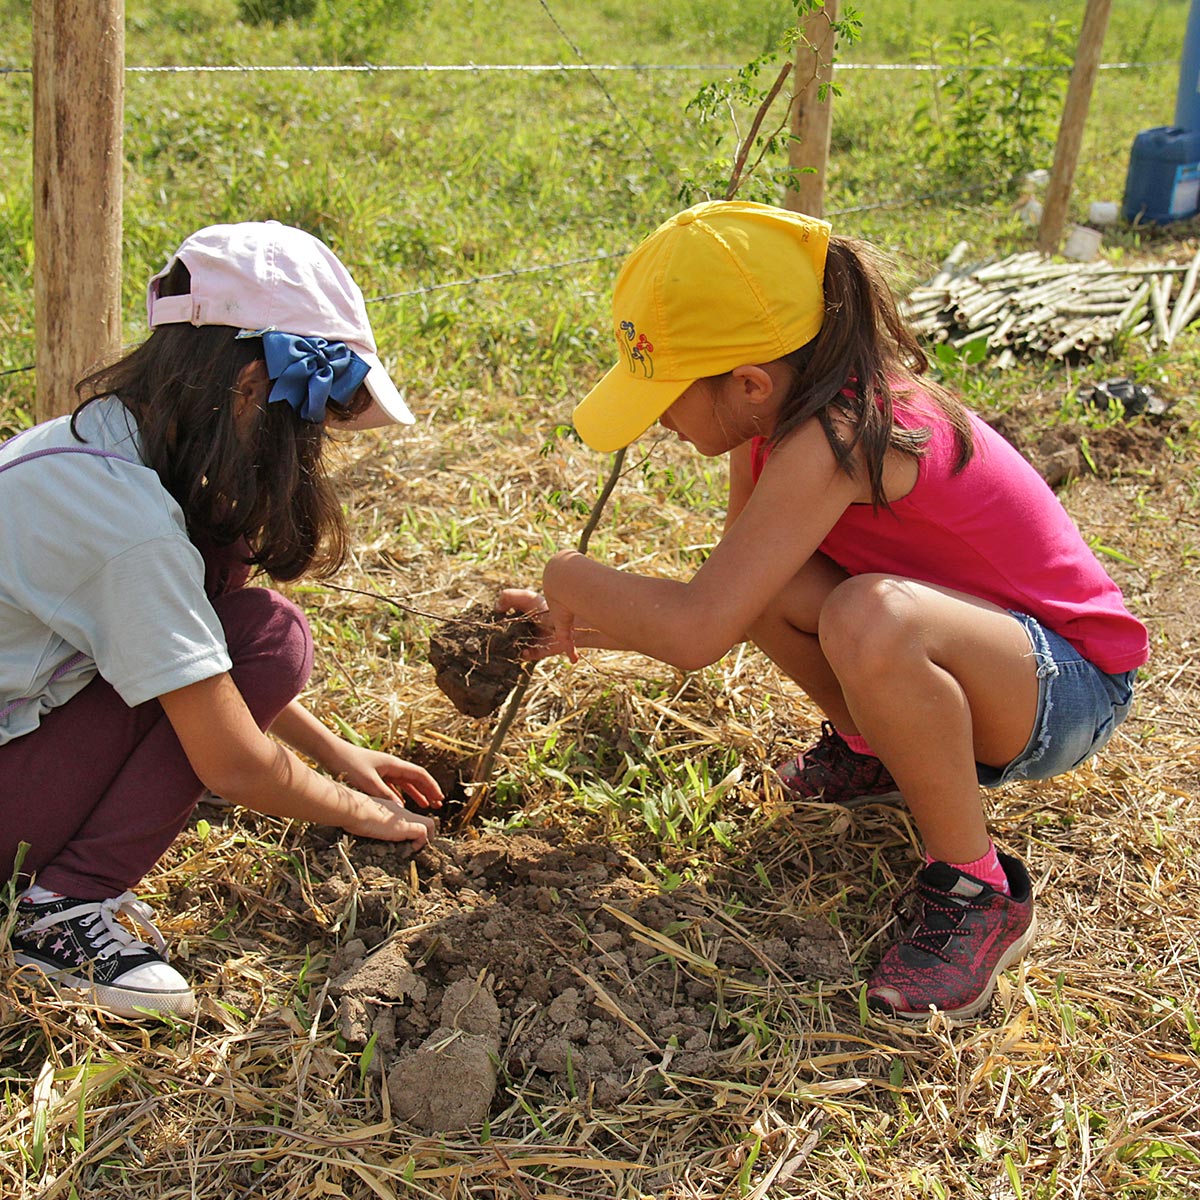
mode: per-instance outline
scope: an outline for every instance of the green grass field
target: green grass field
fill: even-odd
[[[130,66],[199,65],[557,63],[625,63],[696,65],[696,70],[557,74],[130,74],[127,83],[124,285],[127,341],[145,336],[141,299],[145,279],[187,231],[204,223],[274,216],[330,239],[361,279],[372,305],[376,329],[414,388],[532,394],[565,418],[571,394],[605,356],[606,301],[617,263],[611,260],[411,296],[417,289],[625,250],[678,206],[682,186],[723,188],[737,131],[749,122],[746,105],[704,124],[686,107],[702,87],[730,76],[703,64],[743,65],[778,39],[792,11],[787,3],[727,6],[697,1],[670,6],[669,17],[632,4],[581,5],[568,16],[531,0],[516,6],[356,2],[324,5],[309,22],[240,26],[232,0],[204,0],[190,5],[127,5],[127,61]],[[1014,172],[998,153],[980,152],[984,133],[961,101],[957,111],[932,74],[846,70],[839,78],[827,205],[839,230],[878,241],[898,257],[902,283],[924,276],[963,237],[984,251],[1024,244],[1029,231],[1004,212]],[[863,6],[863,39],[843,53],[846,64],[880,62],[1062,63],[1044,49],[1050,12],[1072,46],[1082,3],[914,4],[893,0]],[[1145,126],[1171,122],[1185,4],[1115,5],[1104,60],[1165,63],[1152,69],[1101,73],[1076,187],[1075,216],[1093,199],[1120,199],[1132,136]],[[0,370],[33,362],[30,75],[0,75],[0,328]],[[1039,101],[1042,113],[1012,118],[1031,166],[1049,166],[1065,76],[982,74],[974,84],[984,110],[998,112],[1017,81]],[[28,5],[4,4],[5,66],[30,65]],[[999,44],[964,49],[965,31],[988,24]],[[32,381],[6,376],[13,402],[24,405]],[[992,140],[1015,133],[992,115]]]
[[[1041,434],[1083,429],[1085,458],[1124,438],[1132,444],[1065,489],[1063,500],[1150,625],[1155,651],[1138,711],[1101,761],[1049,785],[1014,785],[993,799],[995,828],[1030,860],[1046,897],[1038,952],[1004,982],[994,1018],[978,1029],[881,1032],[861,1023],[857,993],[891,901],[913,871],[914,834],[904,812],[832,815],[824,806],[785,806],[763,782],[765,767],[815,726],[816,713],[750,649],[691,677],[625,655],[541,668],[500,756],[485,812],[460,835],[460,854],[529,832],[612,848],[647,902],[693,904],[757,959],[752,973],[722,972],[712,929],[699,920],[638,927],[646,988],[655,969],[717,989],[713,1025],[735,1030],[704,1077],[671,1071],[667,1054],[620,1102],[505,1061],[489,1124],[447,1137],[421,1137],[395,1119],[374,1050],[342,1035],[330,994],[335,958],[368,918],[391,940],[434,893],[428,867],[381,877],[373,849],[268,818],[204,810],[144,887],[205,999],[195,1027],[99,1021],[19,985],[0,984],[0,1196],[36,1200],[308,1200],[323,1197],[921,1198],[1182,1200],[1200,1191],[1200,1003],[1194,908],[1200,859],[1195,594],[1200,559],[1196,386],[1200,345],[1192,329],[1166,354],[1132,337],[1100,365],[1025,360],[1006,372],[965,358],[942,369],[971,404]],[[341,469],[356,551],[339,583],[396,596],[422,613],[451,614],[509,582],[534,583],[547,552],[574,543],[608,467],[569,434],[571,405],[609,364],[608,298],[621,254],[689,197],[721,192],[756,101],[733,98],[704,123],[691,102],[776,44],[795,16],[788,3],[463,1],[311,0],[299,19],[247,24],[235,0],[125,3],[128,66],[480,65],[472,72],[130,72],[126,83],[124,338],[144,337],[143,283],[184,235],[207,222],[275,218],[305,227],[334,245],[362,284],[383,355],[407,384],[418,425],[350,442]],[[839,52],[841,64],[957,63],[961,71],[839,71],[826,208],[836,230],[874,240],[892,256],[899,291],[927,279],[960,241],[980,260],[1031,248],[1035,232],[1013,211],[1027,170],[1049,167],[1083,0],[865,0],[861,40]],[[312,618],[319,660],[308,699],[325,719],[399,752],[431,747],[469,771],[493,727],[458,716],[434,687],[426,657],[427,619],[308,583],[291,589]],[[1,1],[0,170],[0,437],[32,420],[34,335],[30,5]],[[1148,65],[1099,73],[1070,209],[1082,221],[1092,200],[1121,200],[1133,137],[1173,118],[1185,0],[1115,0],[1103,61]],[[712,544],[724,503],[721,467],[649,439],[632,457],[590,548],[599,557],[670,576],[692,571]],[[1127,375],[1150,383],[1176,404],[1164,427],[1081,413],[1072,395],[1083,380]],[[843,978],[818,986],[771,949],[780,916],[828,922],[849,956]],[[1191,220],[1162,230],[1107,229],[1103,255],[1113,263],[1191,261],[1198,229]],[[614,72],[489,72],[481,65],[581,63],[647,67]],[[744,185],[753,198],[779,197],[778,154]]]

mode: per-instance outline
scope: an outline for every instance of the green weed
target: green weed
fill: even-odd
[[[1010,187],[1022,173],[1045,162],[1053,149],[1067,81],[1065,70],[1072,64],[1076,33],[1071,23],[1053,19],[1022,26],[1020,33],[974,24],[930,46],[929,60],[957,64],[954,68],[933,77],[933,99],[917,106],[913,131],[922,142],[925,161],[931,170],[952,179],[992,182],[1002,189]],[[1017,64],[1030,70],[1013,71],[1006,68]]]

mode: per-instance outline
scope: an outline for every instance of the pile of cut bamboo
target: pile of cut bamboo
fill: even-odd
[[[1104,262],[1057,262],[1037,251],[1016,253],[1002,260],[960,265],[968,245],[960,243],[935,277],[914,289],[899,307],[919,337],[960,348],[982,340],[990,351],[998,351],[995,366],[1010,366],[1021,354],[1043,354],[1058,358],[1101,359],[1118,338],[1145,337],[1151,349],[1165,349],[1200,316],[1200,290],[1196,287],[1200,266],[1200,252],[1187,267],[1174,263],[1120,267]]]

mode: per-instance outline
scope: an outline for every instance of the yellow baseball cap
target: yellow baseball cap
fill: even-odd
[[[820,331],[824,316],[823,275],[831,226],[822,220],[768,205],[742,201],[709,201],[687,208],[662,224],[632,252],[619,273],[613,296],[613,330],[620,360],[574,409],[573,420],[580,437],[594,450],[612,451],[628,445],[653,424],[694,381],[745,365],[773,361],[808,343]]]

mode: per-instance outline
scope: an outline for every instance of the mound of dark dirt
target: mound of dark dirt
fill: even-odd
[[[989,423],[1019,450],[1051,487],[1056,488],[1084,475],[1094,474],[1101,478],[1108,478],[1126,469],[1151,465],[1166,454],[1166,443],[1172,427],[1169,420],[1138,420],[1096,428],[1075,422],[1033,424],[1007,413],[989,417]]]
[[[484,717],[497,710],[520,678],[524,665],[520,657],[523,649],[535,640],[538,629],[533,621],[517,614],[497,613],[479,604],[469,609],[458,619],[444,624],[430,637],[429,660],[435,670],[437,686],[465,716]]]
[[[358,844],[360,935],[341,949],[331,967],[331,993],[339,999],[340,1033],[353,1046],[375,1039],[374,1068],[385,1074],[396,1108],[412,1123],[431,1132],[476,1124],[486,1116],[497,1085],[496,1060],[508,1079],[543,1079],[564,1094],[591,1094],[597,1104],[614,1107],[663,1071],[706,1078],[720,1069],[719,1055],[745,1040],[745,1029],[721,1016],[724,997],[739,985],[764,986],[767,962],[784,963],[794,979],[844,980],[851,972],[842,941],[827,923],[778,913],[767,936],[749,943],[734,936],[699,892],[684,886],[666,894],[634,877],[630,861],[612,848],[592,843],[566,845],[552,830],[432,844],[416,859],[421,879],[419,905],[388,914],[389,881],[406,877],[410,866],[388,844]],[[370,922],[384,918],[401,926],[389,936]],[[322,885],[333,902],[342,883],[335,877]],[[690,947],[676,956],[669,947]]]

